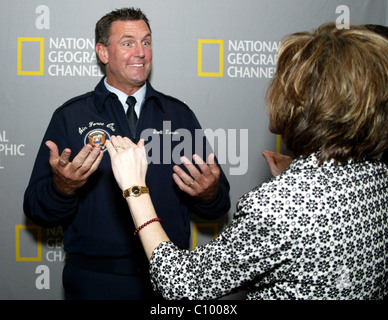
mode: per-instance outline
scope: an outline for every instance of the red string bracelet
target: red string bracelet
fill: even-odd
[[[142,229],[151,223],[158,221],[159,221],[161,224],[162,220],[161,218],[154,218],[146,222],[137,228],[134,232],[134,236],[138,236],[137,235],[141,229]]]

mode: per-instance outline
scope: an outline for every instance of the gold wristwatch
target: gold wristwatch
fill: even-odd
[[[123,197],[126,198],[130,196],[137,197],[144,193],[149,193],[149,189],[148,188],[143,186],[134,185],[129,188],[124,190],[123,193]]]

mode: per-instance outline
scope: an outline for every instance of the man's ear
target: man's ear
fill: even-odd
[[[100,60],[105,64],[107,64],[109,59],[107,47],[103,44],[101,43],[97,43],[96,46],[96,52]]]

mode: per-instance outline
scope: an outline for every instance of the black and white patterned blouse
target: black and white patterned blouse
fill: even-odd
[[[150,269],[153,286],[168,299],[215,299],[239,290],[248,290],[247,299],[378,299],[387,295],[388,249],[388,227],[387,223],[388,197],[388,168],[378,161],[350,162],[345,165],[334,165],[333,161],[318,168],[314,154],[307,159],[296,159],[285,172],[249,192],[239,200],[234,218],[216,239],[191,251],[180,250],[170,242],[164,242],[155,249],[150,262]]]

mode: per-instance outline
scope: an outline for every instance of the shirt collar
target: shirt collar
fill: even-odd
[[[106,76],[104,76],[96,86],[94,91],[95,95],[94,99],[94,103],[96,107],[99,112],[103,112],[104,107],[106,99],[111,95],[118,97],[118,95],[109,91],[105,85]],[[162,112],[165,112],[164,107],[159,99],[163,95],[156,91],[151,85],[147,79],[146,85],[142,87],[145,95],[144,99],[145,101],[152,100],[156,100],[156,105],[160,108]]]
[[[128,106],[126,103],[126,101],[128,97],[129,96],[120,90],[112,86],[107,83],[107,79],[105,76],[104,80],[104,84],[107,90],[117,95],[117,96],[119,100],[123,106],[125,113],[128,108]],[[136,101],[135,110],[138,116],[139,116],[141,106],[144,100],[146,92],[146,85],[143,85],[140,89],[135,92],[132,96],[136,98]]]

